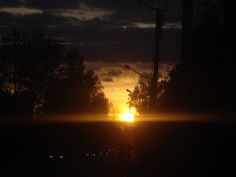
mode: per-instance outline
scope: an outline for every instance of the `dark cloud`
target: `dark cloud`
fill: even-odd
[[[118,78],[123,74],[123,69],[122,71],[121,67],[117,66],[112,66],[104,67],[104,62],[102,67],[101,65],[100,68],[96,68],[96,70],[98,73],[101,80],[105,82],[112,82]]]
[[[122,73],[121,69],[117,69],[116,67],[116,69],[112,68],[112,70],[110,67],[108,70],[107,68],[107,73],[109,76],[116,77],[120,76]]]
[[[22,2],[19,0],[1,0],[0,3],[0,7],[6,7],[13,6],[17,6],[22,5]]]
[[[40,8],[44,9],[48,9],[63,8],[61,9],[70,8],[78,8],[78,4],[77,0],[27,0],[27,1],[26,5],[30,7]]]
[[[101,81],[108,82],[113,82],[113,78],[111,77],[104,77],[99,79],[101,79]]]
[[[96,65],[98,64],[98,66],[96,66],[94,68],[94,63],[91,64],[87,63],[85,64],[89,66],[89,68],[95,70],[98,74],[100,79],[105,82],[112,82],[121,76],[124,72],[120,66],[118,65],[109,65],[108,63],[100,62],[102,63],[96,63]]]
[[[0,2],[0,6],[5,7],[11,7],[24,6],[32,8],[48,9],[63,8],[63,9],[68,8],[78,8],[79,2],[78,0],[1,0]]]
[[[48,0],[0,0],[0,35],[8,32],[13,29],[17,29],[25,31],[42,31],[52,37],[63,39],[68,44],[79,45],[82,53],[87,60],[96,61],[100,60],[109,62],[120,61],[151,61],[153,48],[154,28],[142,28],[134,25],[139,24],[149,25],[154,22],[155,15],[136,0]],[[180,52],[180,29],[171,28],[165,29],[162,41],[161,57],[166,60],[177,60]],[[181,6],[182,0],[177,0],[173,1],[169,1],[166,18],[165,22],[179,24],[181,21]],[[1,8],[8,7],[20,7],[20,5],[30,9],[28,14],[22,15],[11,13],[1,12]],[[146,0],[151,4],[157,7],[161,6],[161,1],[151,0]],[[37,14],[33,13],[32,9],[40,10],[43,12]]]
[[[11,30],[15,29],[15,28],[22,31],[42,31],[49,32],[46,30],[50,30],[50,28],[57,25],[61,26],[65,26],[68,21],[68,19],[63,17],[58,16],[48,13],[38,14],[34,14],[22,16],[17,16],[7,13],[0,13],[0,30],[2,30],[1,26],[6,26]]]

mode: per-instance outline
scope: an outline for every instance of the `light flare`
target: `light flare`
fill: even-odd
[[[120,120],[126,122],[130,122],[130,123],[135,121],[135,117],[137,116],[137,112],[135,108],[131,108],[133,109],[130,109],[124,112],[119,115]]]

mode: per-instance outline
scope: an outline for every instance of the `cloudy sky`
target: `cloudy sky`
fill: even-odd
[[[95,70],[100,77],[105,88],[105,92],[107,96],[113,103],[115,109],[125,109],[127,100],[127,94],[126,89],[132,90],[137,81],[138,77],[135,73],[123,69],[121,65],[128,64],[140,72],[150,72],[152,63],[155,14],[146,8],[137,0],[0,0],[0,36],[14,29],[31,32],[32,31],[42,31],[48,36],[63,40],[68,45],[78,45],[85,60],[87,67]],[[180,59],[182,0],[172,0],[168,2],[166,15],[164,22],[164,31],[161,46],[161,59],[164,64],[161,67],[161,72],[169,69],[168,63],[176,63]],[[162,8],[164,0],[146,0],[150,5]]]

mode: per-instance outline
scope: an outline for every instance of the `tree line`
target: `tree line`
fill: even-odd
[[[109,108],[109,100],[104,96],[103,87],[97,75],[91,70],[86,69],[83,58],[80,53],[78,47],[68,47],[61,41],[46,37],[42,32],[27,34],[29,33],[19,32],[16,30],[1,37],[0,42],[0,113],[1,117],[15,117],[38,116],[43,114],[66,113],[107,113]]]

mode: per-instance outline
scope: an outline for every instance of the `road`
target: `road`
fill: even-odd
[[[230,122],[148,122],[142,122],[133,127],[126,127],[125,131],[115,123],[110,122],[70,123],[45,122],[41,123],[14,123],[0,123],[0,138],[1,142],[0,146],[1,164],[0,168],[2,176],[25,176],[48,177],[74,177],[72,176],[117,177],[127,176],[134,177],[148,177],[163,176],[167,177],[178,176],[183,177],[196,176],[217,177],[215,176],[229,177],[236,177],[236,143],[236,123]]]

